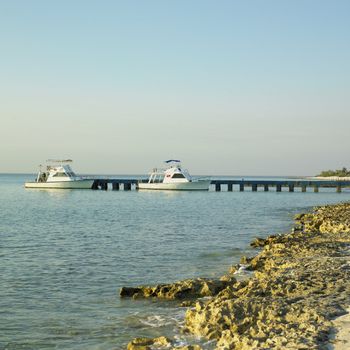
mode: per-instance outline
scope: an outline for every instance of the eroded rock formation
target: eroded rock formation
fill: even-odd
[[[249,280],[237,281],[229,274],[216,283],[201,279],[184,281],[169,285],[122,290],[123,294],[130,296],[143,297],[153,296],[170,299],[189,297],[211,296],[211,298],[199,299],[187,309],[184,331],[216,341],[216,348],[224,350],[235,349],[245,350],[260,349],[325,349],[332,326],[332,319],[344,313],[350,302],[350,204],[345,204],[317,207],[314,213],[297,215],[295,229],[289,234],[271,236],[266,239],[256,239],[251,245],[262,248],[259,254],[251,258],[243,258],[243,263],[248,264],[248,268],[254,272]]]
[[[195,279],[189,279],[169,284],[161,284],[154,286],[124,287],[120,291],[120,296],[122,297],[145,298],[154,297],[171,300],[180,299],[180,300],[184,299],[199,298],[209,296],[214,296],[229,285],[230,283],[235,282],[234,278],[228,279],[216,280],[201,278],[197,278]]]

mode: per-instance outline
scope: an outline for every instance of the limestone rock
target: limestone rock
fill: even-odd
[[[260,247],[264,247],[268,242],[268,240],[266,239],[257,237],[257,238],[254,239],[250,244],[250,246],[256,248]]]
[[[235,282],[234,278],[227,280],[215,280],[200,278],[195,279],[190,279],[169,284],[161,284],[153,286],[125,287],[121,288],[120,292],[120,296],[123,297],[143,298],[154,297],[171,300],[178,299],[188,299],[209,296],[214,296],[231,284]]]
[[[236,283],[229,286],[207,302],[199,302],[185,313],[186,329],[193,334],[216,340],[218,349],[321,349],[320,344],[327,341],[329,332],[332,326],[331,321],[332,317],[341,314],[347,304],[350,291],[350,269],[343,267],[347,265],[350,243],[350,204],[339,205],[317,208],[313,214],[306,214],[298,217],[304,230],[276,236],[271,236],[264,240],[255,241],[254,245],[263,247],[262,251],[252,259],[244,259],[254,271],[254,276],[244,283]]]
[[[151,350],[152,348],[163,349],[168,348],[170,347],[172,343],[170,339],[163,336],[156,338],[136,338],[131,341],[127,346],[127,350]]]

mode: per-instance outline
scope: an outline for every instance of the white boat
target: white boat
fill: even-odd
[[[179,160],[168,160],[164,162],[169,166],[164,169],[158,169],[156,168],[151,172],[147,181],[139,181],[136,187],[140,190],[188,190],[192,191],[199,190],[209,190],[209,186],[211,182],[211,180],[207,178],[206,179],[202,178],[195,179],[191,176],[187,170],[183,169]]]
[[[39,172],[34,182],[25,182],[25,188],[35,188],[58,189],[91,189],[94,180],[77,176],[73,171],[68,163],[73,161],[69,159],[67,160],[48,160],[47,163],[53,163],[53,165],[47,165],[45,171],[42,170],[42,166],[40,166]]]

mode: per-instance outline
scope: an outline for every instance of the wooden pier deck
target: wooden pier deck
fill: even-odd
[[[272,189],[278,192],[286,189],[290,192],[294,192],[297,187],[302,192],[306,192],[307,188],[311,188],[314,192],[319,192],[319,188],[333,188],[340,193],[344,187],[350,187],[350,181],[339,181],[317,180],[288,180],[290,179],[282,180],[236,179],[238,180],[213,179],[211,182],[211,186],[213,190],[218,191],[226,190],[227,191],[232,192],[234,187],[241,192],[248,189],[256,193],[259,189],[266,192]],[[95,179],[92,189],[97,190],[108,190],[109,188],[113,190],[125,190],[125,191],[137,189],[137,184],[141,179],[126,179],[122,178],[118,179]],[[142,179],[144,181],[147,179]]]

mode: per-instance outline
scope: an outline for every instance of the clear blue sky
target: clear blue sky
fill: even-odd
[[[32,172],[45,158],[68,157],[75,159],[74,169],[83,173],[145,173],[163,160],[174,157],[181,159],[191,172],[196,174],[301,175],[313,174],[323,169],[350,166],[350,1],[294,0],[209,1],[201,0],[151,1],[10,1],[0,0],[0,172]]]

